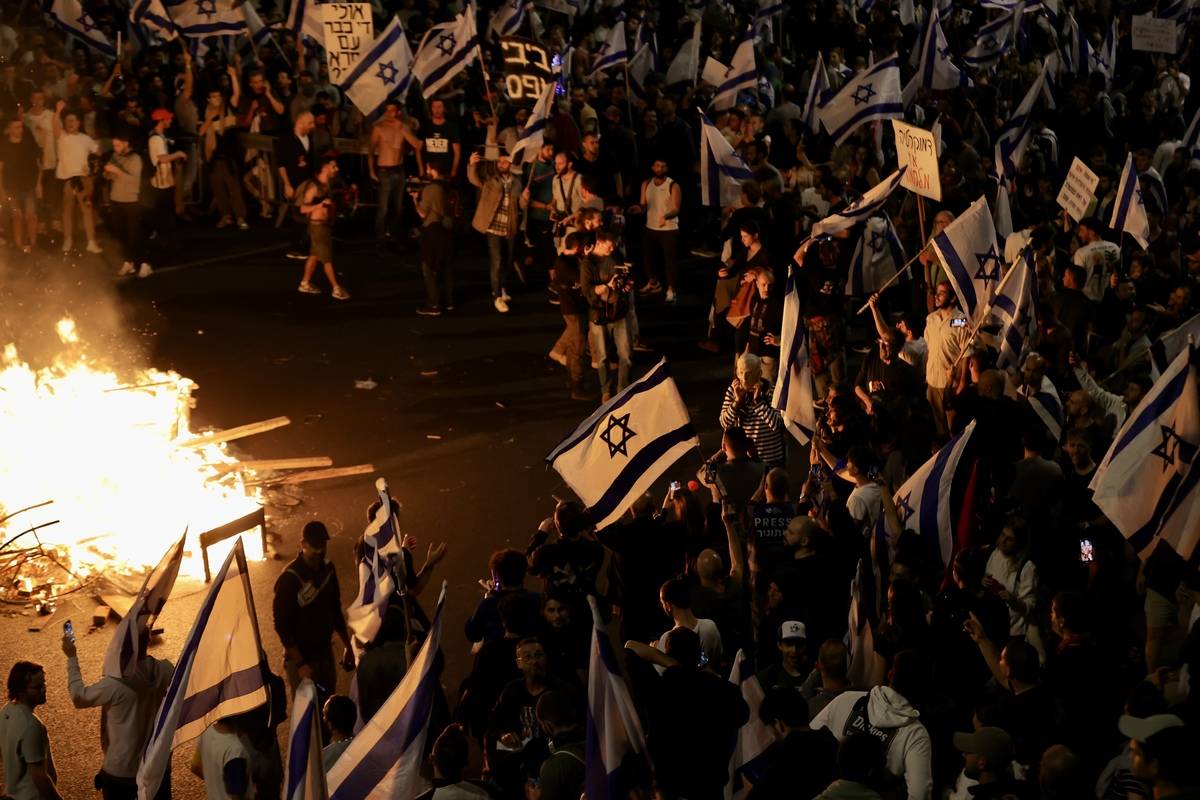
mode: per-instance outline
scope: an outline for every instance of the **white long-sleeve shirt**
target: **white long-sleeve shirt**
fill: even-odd
[[[1126,419],[1128,411],[1122,396],[1107,391],[1098,385],[1089,373],[1084,369],[1078,366],[1073,369],[1079,384],[1104,411],[1106,415],[1110,414],[1116,418],[1116,429],[1120,429]]]
[[[101,745],[104,751],[103,771],[111,776],[125,778],[135,777],[148,734],[162,697],[173,673],[174,668],[170,661],[151,658],[144,659],[139,663],[136,676],[128,681],[105,676],[92,686],[85,686],[77,658],[67,658],[68,689],[75,708],[104,707]]]

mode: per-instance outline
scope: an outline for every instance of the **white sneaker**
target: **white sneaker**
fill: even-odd
[[[507,290],[502,288],[500,296],[506,303],[511,302],[512,298],[508,293]]]
[[[332,298],[339,300],[346,300],[350,299],[350,294],[342,286],[338,285],[333,288],[332,293]]]
[[[245,231],[249,228],[248,224],[244,218],[238,218],[237,223],[237,227],[241,230]]]
[[[147,278],[153,274],[153,269],[149,263],[143,262],[140,266],[138,273],[138,278]]]
[[[664,298],[664,302],[668,304],[675,304],[677,301],[677,297],[674,289],[668,289]]]
[[[321,290],[312,284],[307,282],[301,282],[298,287],[298,291],[301,293],[312,294],[321,294]]]
[[[494,306],[499,313],[509,313],[509,308],[508,303],[503,295],[494,298]]]
[[[73,251],[74,247],[72,239],[68,238],[63,241],[62,251],[65,255]]]
[[[118,277],[123,277],[133,275],[136,271],[134,263],[126,260],[122,265],[118,272]]]
[[[95,254],[101,254],[103,251],[101,247],[94,241],[90,241],[87,243],[86,250],[87,252]]]

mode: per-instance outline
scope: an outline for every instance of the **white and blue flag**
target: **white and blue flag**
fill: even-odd
[[[931,244],[940,261],[968,319],[974,324],[980,320],[990,297],[1002,278],[1003,252],[998,246],[995,228],[986,198],[981,196],[963,213],[933,238]]]
[[[1151,363],[1151,378],[1157,380],[1179,354],[1183,350],[1188,346],[1189,341],[1200,342],[1200,313],[1179,326],[1165,333],[1151,345],[1150,351]]]
[[[319,4],[318,0],[292,0],[285,22],[283,26],[298,37],[306,36],[323,46],[324,38],[324,28],[317,8]]]
[[[601,529],[618,519],[679,457],[698,444],[698,437],[664,358],[642,378],[631,384],[598,409],[557,445],[546,459],[588,508],[594,527]]]
[[[129,16],[131,22],[144,26],[164,40],[173,40],[178,37],[176,28],[161,0],[136,0],[131,4]]]
[[[1112,230],[1127,233],[1135,239],[1142,248],[1148,248],[1150,231],[1147,214],[1140,187],[1138,173],[1135,167],[1132,153],[1129,153],[1123,168],[1109,225]]]
[[[198,37],[240,35],[246,28],[245,18],[239,7],[235,6],[234,0],[164,0],[164,5],[182,36]]]
[[[754,49],[754,33],[752,27],[748,27],[734,52],[730,67],[726,71],[723,81],[717,87],[710,107],[719,110],[731,109],[736,105],[738,92],[745,89],[755,89],[758,81]]]
[[[94,17],[81,6],[79,0],[55,0],[48,12],[58,27],[94,50],[111,58],[116,56],[115,48],[100,29]]]
[[[488,40],[494,40],[501,36],[513,35],[518,32],[524,21],[529,0],[503,0],[500,6],[493,12],[486,31]]]
[[[1024,396],[1030,408],[1046,427],[1056,443],[1061,441],[1064,420],[1062,403],[1058,391],[1048,376],[1043,376],[1041,385],[1036,391],[1026,386],[1021,387],[1018,393]]]
[[[701,135],[700,139],[702,204],[708,206],[719,206],[730,205],[736,201],[742,181],[752,179],[753,173],[737,152],[706,115],[698,109],[701,117]]]
[[[129,678],[135,670],[140,656],[150,639],[150,633],[172,590],[180,569],[186,532],[170,549],[147,576],[137,596],[118,626],[106,652],[103,670],[105,676],[120,679]]]
[[[966,73],[955,64],[951,57],[952,52],[940,24],[940,12],[935,7],[929,15],[919,46],[919,59],[914,76],[905,87],[903,91],[903,99],[906,105],[914,99],[918,90],[944,90],[972,86],[973,83]]]
[[[595,598],[589,597],[593,619],[587,691],[584,796],[590,800],[623,800],[637,784],[637,780],[648,768],[647,749],[638,714],[622,675],[622,671],[603,625]]]
[[[808,444],[814,433],[816,422],[813,378],[807,343],[807,330],[805,321],[801,313],[800,287],[795,274],[797,266],[789,264],[784,304],[780,346],[780,362],[772,399],[772,406],[780,411],[785,427],[802,445]]]
[[[175,747],[194,739],[217,720],[252,710],[268,702],[268,691],[264,675],[262,650],[243,545],[239,538],[212,583],[185,642],[163,700],[155,716],[137,773],[138,800],[151,800],[157,793]]]
[[[1048,66],[1044,64],[1041,71],[1010,118],[1004,125],[997,137],[995,145],[995,169],[1000,180],[1005,182],[1016,179],[1018,167],[1032,139],[1033,107],[1040,97],[1045,96],[1049,106],[1053,109],[1053,98],[1047,85]]]
[[[846,82],[838,92],[823,103],[818,112],[821,122],[836,144],[840,144],[862,124],[872,121],[893,118],[903,118],[903,104],[898,57],[893,52],[891,56],[862,71]]]
[[[730,779],[726,786],[725,797],[734,800],[744,797],[752,785],[762,781],[777,747],[773,731],[762,722],[759,713],[765,694],[764,689],[754,673],[751,662],[739,647],[728,680],[738,687],[749,709],[749,719],[739,730],[730,763]]]
[[[955,549],[955,539],[953,527],[954,512],[951,506],[951,492],[963,462],[963,456],[975,428],[973,419],[965,428],[919,468],[893,495],[902,530],[910,529],[918,533],[927,545],[937,549],[946,565],[951,563]]]
[[[907,167],[903,166],[843,209],[815,223],[810,230],[810,238],[822,235],[833,235],[865,221],[880,211],[890,195],[900,184]]]
[[[1145,188],[1143,199],[1148,201],[1151,208],[1161,214],[1166,212],[1169,208],[1165,183],[1161,175],[1154,167],[1150,166],[1139,175],[1139,181]]]
[[[371,117],[389,100],[402,99],[408,90],[415,70],[412,53],[404,30],[398,16],[394,18],[357,61],[339,87],[366,117]]]
[[[862,234],[851,259],[850,267],[844,293],[849,296],[866,297],[879,290],[907,260],[903,247],[889,217],[885,214],[879,214],[867,219]]]
[[[801,121],[815,134],[820,132],[820,124],[819,109],[824,97],[830,90],[830,82],[822,55],[818,50],[817,59],[810,82]]]
[[[364,532],[358,568],[359,589],[355,599],[346,610],[346,617],[356,655],[360,655],[367,645],[373,642],[382,625],[390,599],[400,584],[394,571],[397,566],[402,570],[404,564],[397,521],[392,513],[392,504],[385,479],[380,478],[375,482],[380,505]]]
[[[542,147],[546,126],[553,112],[556,94],[557,84],[551,81],[546,83],[542,94],[534,105],[528,118],[510,152],[511,159],[513,166],[520,166],[527,156],[532,159]]]
[[[1111,84],[1116,72],[1117,42],[1117,21],[1114,20],[1099,48],[1094,48],[1086,37],[1081,38],[1083,50],[1080,55],[1086,58],[1086,70],[1087,74],[1098,73],[1104,76],[1107,84]]]
[[[351,743],[330,769],[326,778],[330,800],[382,800],[386,798],[413,798],[421,792],[424,780],[420,775],[430,715],[439,687],[441,671],[439,653],[447,585],[443,583],[428,635],[400,683],[380,708],[354,737]]]
[[[1127,419],[1098,467],[1092,480],[1093,500],[1143,558],[1149,555],[1160,541],[1164,541],[1186,560],[1194,558],[1200,530],[1197,517],[1200,503],[1197,486],[1200,481],[1200,396],[1194,347],[1188,346],[1182,350]]]
[[[613,25],[606,39],[597,46],[595,57],[590,74],[594,76],[612,67],[627,63],[629,58],[629,52],[626,40],[626,31],[623,19],[618,19]]]
[[[328,796],[322,757],[322,717],[315,684],[307,678],[300,683],[295,692],[290,717],[290,730],[287,748],[286,781],[284,800],[327,800]]]
[[[997,340],[999,353],[997,363],[998,368],[1019,367],[1032,348],[1036,331],[1036,306],[1037,276],[1030,262],[1033,254],[1027,250],[1016,261],[1004,278],[991,301],[991,317],[1000,324]]]
[[[962,57],[964,64],[976,70],[986,70],[994,67],[1005,53],[1009,52],[1016,43],[1018,31],[1025,8],[1024,2],[1019,2],[1016,6],[996,19],[981,26],[974,37],[975,43]]]
[[[412,63],[412,75],[420,82],[424,98],[430,99],[476,58],[479,47],[479,37],[476,29],[475,10],[469,3],[452,21],[433,26],[426,32],[419,45]]]
[[[243,14],[246,28],[255,49],[271,38],[271,31],[263,21],[252,3],[248,0],[239,7]]]
[[[693,24],[693,29],[691,37],[681,43],[677,53],[668,67],[666,75],[666,86],[684,82],[697,83],[699,71],[699,61],[701,30],[702,26],[701,20],[696,20]]]

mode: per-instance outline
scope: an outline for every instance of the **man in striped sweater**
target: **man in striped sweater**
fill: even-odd
[[[735,378],[726,390],[720,416],[720,424],[725,431],[735,426],[742,428],[753,442],[758,458],[770,467],[785,466],[786,447],[783,422],[779,411],[771,405],[773,390],[771,382],[763,378],[760,358],[747,352],[738,358]]]

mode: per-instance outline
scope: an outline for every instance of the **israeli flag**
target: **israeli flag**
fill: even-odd
[[[1135,239],[1142,248],[1147,248],[1149,244],[1149,224],[1139,184],[1139,177],[1134,164],[1132,152],[1127,157],[1120,179],[1109,227],[1113,230],[1127,233]]]
[[[616,21],[610,30],[607,39],[599,45],[596,51],[596,59],[592,67],[590,75],[595,76],[608,69],[628,62],[629,53],[626,41],[625,25],[623,18]]]
[[[1061,440],[1063,428],[1063,409],[1059,394],[1056,388],[1048,377],[1043,376],[1041,386],[1035,391],[1023,386],[1019,391],[1026,399],[1029,406],[1035,414],[1044,424],[1056,443]]]
[[[655,59],[654,50],[651,44],[642,44],[629,60],[627,68],[632,90],[636,96],[644,97],[644,88],[646,80],[652,71]]]
[[[479,46],[479,39],[476,28],[474,7],[470,4],[452,21],[433,26],[426,33],[422,39],[412,62],[412,73],[421,84],[424,97],[430,99],[461,71],[471,64],[476,57]]]
[[[733,55],[731,65],[726,71],[724,79],[717,89],[711,104],[712,109],[723,110],[733,108],[736,104],[738,92],[744,89],[753,89],[757,86],[758,78],[755,61],[753,28],[748,26]]]
[[[940,24],[940,12],[935,7],[929,15],[919,48],[919,60],[914,76],[903,90],[903,100],[906,105],[911,103],[919,89],[936,90],[944,90],[972,86],[973,82],[951,59],[951,50]]]
[[[534,158],[543,145],[546,125],[553,112],[557,86],[556,82],[547,82],[541,95],[535,104],[511,151],[511,158],[513,166],[520,166],[527,157]]]
[[[212,583],[185,642],[163,700],[153,722],[136,776],[139,800],[151,800],[157,793],[175,747],[194,739],[217,720],[257,708],[268,701],[268,692],[264,677],[262,650],[243,545],[239,538]]]
[[[927,544],[936,548],[941,555],[944,564],[950,564],[955,550],[955,539],[953,529],[954,514],[950,504],[951,490],[962,466],[963,456],[976,425],[973,419],[965,428],[919,468],[895,493],[894,500],[902,528],[916,531]]]
[[[233,0],[163,0],[165,6],[180,33],[188,37],[198,37],[240,35],[246,28],[245,17]]]
[[[176,39],[178,35],[176,28],[161,0],[135,0],[130,7],[129,18],[131,22],[144,26],[152,31],[161,38],[168,41]]]
[[[58,27],[94,50],[110,58],[117,57],[114,46],[101,31],[95,19],[83,8],[78,0],[54,0],[49,11],[50,16]]]
[[[375,481],[380,505],[364,532],[358,571],[359,587],[357,595],[346,611],[347,625],[351,633],[356,656],[360,656],[366,646],[373,642],[381,627],[391,597],[400,584],[394,572],[396,563],[403,570],[400,537],[391,507],[391,500],[384,478]]]
[[[730,779],[726,786],[725,797],[734,800],[746,796],[751,785],[759,782],[765,777],[770,760],[777,748],[773,732],[760,719],[759,712],[766,693],[752,670],[752,663],[740,647],[735,657],[729,678],[730,682],[738,687],[749,709],[749,719],[738,731],[736,744],[729,765]]]
[[[285,28],[298,37],[306,36],[323,46],[324,38],[324,32],[323,25],[316,7],[320,0],[292,0],[285,23]]]
[[[405,33],[398,16],[394,18],[359,59],[339,87],[366,117],[372,117],[387,101],[404,97],[410,86],[415,69],[413,58]]]
[[[1071,12],[1066,15],[1059,50],[1063,60],[1063,67],[1069,72],[1075,74],[1087,74],[1088,60],[1088,54],[1090,47],[1086,34],[1076,21]]]
[[[652,370],[604,404],[557,445],[545,459],[587,506],[596,529],[603,529],[627,511],[634,499],[644,493],[660,475],[699,442],[685,406],[664,358]]]
[[[486,33],[489,40],[494,40],[501,36],[515,34],[520,28],[524,21],[527,5],[527,0],[504,0],[491,17]]]
[[[1182,350],[1186,349],[1189,341],[1200,342],[1200,313],[1178,327],[1165,333],[1151,345],[1150,351],[1151,361],[1151,377],[1156,381],[1174,360]]]
[[[801,121],[805,125],[815,134],[820,132],[819,108],[823,98],[830,90],[830,83],[822,54],[818,50],[817,59],[810,82]]]
[[[1026,250],[1005,276],[991,303],[991,317],[999,323],[997,367],[1003,368],[1017,368],[1031,350],[1036,332],[1036,308],[1037,276],[1031,264],[1032,251]]]
[[[251,2],[247,1],[240,5],[246,27],[254,46],[258,47],[271,37],[271,31],[264,23]]]
[[[861,72],[848,81],[840,90],[820,107],[818,115],[824,127],[836,144],[840,144],[861,125],[870,121],[903,117],[903,105],[898,57],[894,54]]]
[[[871,676],[875,669],[875,652],[871,619],[875,611],[874,597],[879,594],[867,572],[866,559],[859,559],[851,584],[846,641],[849,656],[846,677],[850,687],[859,690],[868,690],[873,687]],[[887,545],[880,548],[882,557],[887,558]],[[882,518],[877,527],[883,527]]]
[[[186,532],[170,549],[147,576],[137,596],[118,626],[109,644],[103,666],[103,675],[121,680],[130,677],[134,671],[144,647],[149,641],[150,633],[172,590],[180,569]]]
[[[702,204],[708,206],[732,205],[736,200],[740,182],[753,178],[753,173],[739,155],[706,115],[698,109],[701,119],[701,139],[700,143]]]
[[[755,13],[756,20],[766,20],[776,15],[783,14],[787,7],[786,3],[781,0],[757,0],[757,7]]]
[[[976,70],[987,70],[995,67],[1003,55],[1010,51],[1016,42],[1017,34],[1026,5],[1020,2],[1009,11],[998,18],[981,26],[974,37],[975,43],[962,57],[964,64]]]
[[[1153,209],[1160,213],[1165,213],[1168,207],[1166,187],[1162,177],[1154,167],[1150,166],[1147,170],[1139,175],[1140,182],[1144,184]]]
[[[1048,104],[1053,108],[1053,99],[1047,86],[1048,66],[1043,63],[1043,68],[1008,121],[1004,125],[997,137],[995,145],[995,167],[1000,181],[1015,180],[1020,162],[1032,139],[1032,108],[1040,97],[1045,96]]]
[[[412,798],[419,794],[424,784],[420,772],[433,702],[439,689],[440,665],[439,651],[447,585],[443,583],[428,635],[401,682],[381,707],[355,736],[350,744],[328,772],[327,779],[330,800],[383,800],[387,798]]]
[[[802,445],[808,444],[815,430],[816,418],[814,407],[814,385],[807,343],[807,330],[805,321],[801,313],[800,287],[795,275],[796,265],[789,265],[785,294],[780,347],[781,360],[772,398],[772,406],[780,411],[785,427]]]
[[[986,198],[981,196],[961,215],[931,240],[933,248],[939,258],[968,318],[973,324],[978,322],[994,289],[999,285],[1002,276],[1003,252],[998,246],[994,224]]]
[[[877,215],[867,219],[852,258],[845,288],[845,295],[862,297],[871,295],[887,282],[906,261],[905,252],[888,215]]]
[[[596,598],[589,596],[593,617],[593,627],[588,675],[587,696],[584,796],[590,800],[616,800],[627,797],[636,784],[637,774],[648,767],[646,744],[636,709],[622,675],[622,671],[602,623]]]
[[[891,193],[899,186],[907,166],[900,168],[842,210],[819,221],[812,226],[809,238],[824,235],[833,235],[865,221],[880,211]],[[795,257],[799,264],[799,251]]]
[[[1105,77],[1106,83],[1110,85],[1115,75],[1117,50],[1117,21],[1114,20],[1099,49],[1093,48],[1089,40],[1085,37],[1080,37],[1084,49],[1081,54],[1087,59],[1086,68],[1087,74],[1100,73]]]
[[[993,219],[998,236],[1006,240],[1014,231],[1008,187],[1002,182],[998,182],[996,196],[997,207],[993,210]]]
[[[1144,559],[1162,539],[1186,560],[1194,557],[1200,529],[1197,517],[1200,500],[1197,490],[1200,474],[1197,454],[1200,450],[1200,394],[1198,390],[1194,348],[1190,346],[1182,350],[1127,419],[1096,471],[1090,485],[1094,501]]]
[[[667,69],[666,78],[666,85],[689,82],[695,85],[698,78],[701,29],[701,21],[697,20],[693,24],[692,36],[681,43],[676,54]]]
[[[322,733],[321,710],[313,680],[305,678],[295,691],[290,718],[291,725],[287,749],[285,800],[327,800],[328,796],[322,757]]]

